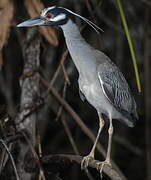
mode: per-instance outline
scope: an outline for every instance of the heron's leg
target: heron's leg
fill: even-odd
[[[95,140],[94,144],[89,155],[94,158],[95,150],[97,143],[99,139],[100,134],[103,128],[105,123],[104,120],[103,120],[101,115],[99,115],[99,128],[96,139]]]
[[[88,165],[90,159],[94,159],[95,151],[96,146],[99,139],[100,134],[103,128],[105,123],[103,119],[102,118],[101,114],[98,113],[99,117],[99,128],[96,139],[95,140],[94,144],[89,154],[83,158],[82,162],[81,163],[81,169],[83,169],[89,166]]]
[[[109,137],[108,143],[107,154],[105,162],[108,164],[110,164],[110,160],[111,148],[112,142],[113,128],[112,119],[110,116],[110,123],[108,131]]]
[[[102,177],[102,173],[104,165],[109,164],[107,165],[111,165],[110,159],[111,149],[112,139],[113,131],[112,118],[110,117],[109,121],[110,119],[110,123],[108,131],[109,137],[108,142],[107,155],[105,161],[98,163],[98,170],[100,170],[100,173]]]

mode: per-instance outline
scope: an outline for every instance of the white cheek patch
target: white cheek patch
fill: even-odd
[[[53,7],[46,8],[42,10],[41,15],[42,16],[44,17],[49,10],[56,8],[56,6],[51,6]]]
[[[59,22],[57,21],[64,20],[66,17],[66,15],[62,13],[62,14],[59,15],[51,19],[50,20],[54,22]]]
[[[44,17],[47,11],[47,9],[43,9],[41,13],[41,16]]]
[[[53,9],[57,7],[55,6],[51,6],[53,7],[49,7],[48,6],[47,11]]]

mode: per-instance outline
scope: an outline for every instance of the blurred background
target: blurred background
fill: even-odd
[[[135,74],[128,44],[123,27],[120,14],[115,0],[40,0],[0,0],[0,119],[0,136],[4,139],[15,132],[13,128],[16,121],[16,117],[21,110],[23,99],[26,94],[23,94],[23,90],[22,81],[35,73],[39,75],[38,86],[38,93],[37,97],[32,98],[32,102],[36,104],[37,98],[43,105],[34,109],[37,135],[40,139],[42,155],[59,154],[79,154],[83,156],[88,154],[93,144],[92,140],[90,136],[91,132],[96,135],[99,123],[97,114],[94,108],[85,101],[84,102],[80,99],[78,87],[78,73],[72,61],[70,56],[66,50],[66,46],[62,31],[58,28],[43,27],[27,28],[20,29],[16,27],[17,24],[31,17],[38,16],[43,8],[56,5],[62,6],[68,8],[81,15],[91,20],[104,30],[99,36],[93,29],[80,19],[75,18],[75,21],[81,29],[81,32],[84,37],[91,45],[107,54],[117,65],[123,73],[134,95],[138,108],[139,120],[134,128],[130,128],[116,120],[113,121],[114,129],[114,134],[112,148],[112,158],[123,174],[130,180],[151,180],[151,142],[150,137],[151,119],[151,115],[150,111],[151,107],[150,67],[151,21],[151,2],[148,0],[141,0],[135,1],[127,0],[123,0],[122,4],[125,14],[135,50],[141,83],[142,92],[138,93]],[[50,179],[88,179],[87,175],[75,164],[70,164],[53,173],[51,171],[46,174]],[[100,137],[99,143],[101,144],[102,148],[106,150],[108,138],[108,123],[106,120],[106,125]],[[36,59],[38,66],[30,71],[26,71],[25,66],[28,58],[32,61],[32,57]],[[75,111],[79,117],[90,130],[86,132],[77,121],[72,111]],[[96,159],[105,160],[101,152],[96,149]],[[99,174],[94,170],[90,170],[94,179],[100,179]],[[64,109],[60,101],[67,103],[71,109]],[[38,49],[31,51],[31,44],[36,41],[38,46],[32,46]],[[51,88],[62,98],[62,101],[57,99]],[[104,175],[103,179],[110,179]],[[7,179],[3,173],[3,177]]]

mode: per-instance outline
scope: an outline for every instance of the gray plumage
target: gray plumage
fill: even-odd
[[[79,86],[80,90],[90,104],[96,108],[98,112],[106,114],[108,117],[110,114],[113,119],[118,119],[126,123],[128,126],[133,127],[135,122],[138,118],[136,110],[136,104],[128,85],[123,75],[117,66],[102,52],[95,49],[88,44],[83,38],[80,34],[79,30],[75,24],[70,20],[65,25],[61,26],[63,30],[66,41],[67,46],[74,62],[79,73]]]

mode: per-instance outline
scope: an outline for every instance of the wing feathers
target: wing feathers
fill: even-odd
[[[103,92],[106,97],[114,106],[117,110],[121,112],[124,111],[130,114],[134,114],[132,115],[137,118],[138,117],[136,111],[136,104],[134,99],[132,95],[128,85],[123,75],[118,68],[114,64],[106,63],[102,63],[104,64],[100,64],[98,68],[98,75],[99,79]]]

